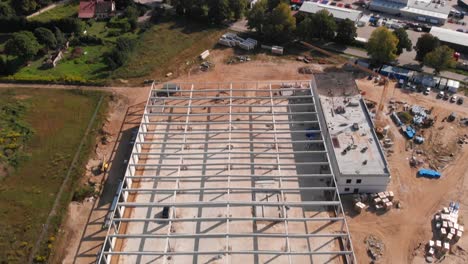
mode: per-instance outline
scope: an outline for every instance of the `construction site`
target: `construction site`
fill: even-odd
[[[464,180],[468,175],[467,126],[468,107],[399,88],[395,82],[343,58],[325,52],[327,64],[312,63],[289,58],[242,54],[242,63],[230,63],[230,59],[239,55],[231,49],[210,50],[210,61],[214,67],[143,89],[114,89],[142,109],[129,115],[130,122],[122,127],[115,125],[122,115],[112,115],[114,126],[111,136],[132,129],[131,150],[111,161],[107,183],[110,187],[95,204],[87,219],[74,210],[69,218],[89,223],[83,231],[83,224],[76,221],[69,224],[71,245],[63,260],[78,263],[90,263],[98,259],[98,263],[237,263],[241,262],[252,263],[464,263],[468,262],[468,240],[464,234],[464,221],[468,216],[468,182]],[[318,61],[325,58],[316,56],[321,50],[309,45],[304,45],[316,52],[305,51],[299,55]],[[119,147],[129,144],[123,137],[115,142]],[[123,169],[114,172],[116,164]],[[300,71],[307,66],[311,72]]]
[[[108,234],[98,263],[177,263],[218,261],[237,263],[349,263],[355,261],[348,230],[329,157],[328,147],[323,138],[322,110],[310,81],[290,81],[286,82],[217,83],[181,83],[176,85],[176,92],[167,92],[161,87],[153,87],[150,94],[127,169],[116,202]],[[313,139],[306,136],[313,132]]]

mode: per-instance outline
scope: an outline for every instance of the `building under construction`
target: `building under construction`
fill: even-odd
[[[181,83],[170,86],[177,88],[170,92],[153,84],[126,172],[114,204],[108,232],[97,263],[209,263],[213,261],[219,263],[354,263],[355,259],[345,218],[330,160],[329,147],[324,140],[323,131],[326,126],[317,92],[310,81],[286,81],[282,82],[204,83]]]
[[[350,72],[332,72],[325,74],[315,74],[313,82],[320,94],[319,99],[322,107],[323,119],[327,122],[324,131],[326,143],[330,152],[330,160],[339,189],[340,194],[353,193],[372,193],[386,191],[391,178],[384,152],[375,131],[371,115],[356,86],[355,80]]]

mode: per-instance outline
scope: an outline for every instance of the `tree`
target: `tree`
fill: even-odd
[[[312,18],[312,25],[311,23],[312,36],[310,37],[317,38],[318,38],[322,40],[330,40],[334,38],[335,36],[335,32],[337,27],[334,19],[332,15],[326,10],[322,10],[311,16],[313,17]]]
[[[397,51],[398,39],[394,34],[385,27],[379,27],[373,31],[367,45],[367,49],[368,53],[374,62],[381,63],[393,61],[397,58],[396,51]]]
[[[348,45],[352,43],[355,39],[357,36],[356,27],[354,22],[348,19],[344,19],[346,20],[341,20],[337,25],[337,34],[335,38],[337,42],[343,44]]]
[[[0,17],[10,17],[15,15],[15,12],[8,3],[2,2],[0,2]]]
[[[437,74],[441,72],[442,71],[455,66],[455,60],[453,56],[454,52],[454,50],[445,45],[443,45],[426,54],[424,58],[424,65],[434,68],[435,73]]]
[[[61,47],[66,44],[66,39],[64,35],[60,29],[56,27],[55,28],[54,34],[55,36],[57,44],[57,47]]]
[[[268,10],[272,11],[274,9],[281,3],[285,1],[279,0],[267,0],[268,3],[267,4]]]
[[[440,44],[439,39],[428,33],[426,33],[419,37],[417,42],[416,45],[415,49],[417,52],[416,56],[416,60],[421,61],[424,59],[426,54],[436,49]]]
[[[262,34],[263,32],[263,26],[264,26],[266,22],[268,17],[267,10],[267,0],[258,0],[254,5],[250,11],[247,16],[248,20],[247,26],[248,24],[249,29],[253,29],[257,31],[258,33]]]
[[[267,23],[263,26],[265,35],[267,38],[277,40],[285,40],[289,39],[296,28],[296,19],[292,16],[290,8],[288,4],[284,3],[280,3],[277,7],[273,9],[267,20]]]
[[[23,15],[32,13],[37,8],[37,4],[35,0],[13,0],[15,1],[11,1],[11,3],[13,7],[19,15]]]
[[[49,49],[55,49],[57,46],[57,40],[53,32],[50,30],[46,28],[40,27],[41,28],[37,28],[34,30],[34,34],[40,44],[42,44],[45,46]]]
[[[230,14],[229,4],[228,0],[209,0],[208,3],[208,9],[209,7],[208,15],[210,19],[211,20],[216,23],[220,23],[225,20],[229,18]]]
[[[403,49],[407,49],[405,50],[410,51],[412,50],[412,43],[408,36],[408,35],[405,29],[404,28],[400,28],[398,29],[397,29],[393,32],[396,37],[397,37],[399,41],[397,47],[397,53],[395,54],[400,55],[403,51]]]
[[[11,39],[6,42],[4,50],[7,55],[16,56],[24,60],[30,59],[36,55],[40,49],[40,45],[32,33],[28,31],[21,31],[13,34]]]
[[[248,5],[248,1],[246,0],[229,0],[229,7],[232,13],[233,18],[237,20],[241,18],[246,10]]]
[[[297,25],[297,28],[296,32],[299,37],[303,39],[308,40],[312,35],[313,28],[311,16],[307,16]]]

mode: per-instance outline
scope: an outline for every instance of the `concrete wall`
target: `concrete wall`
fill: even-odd
[[[364,175],[358,176],[353,175],[353,176],[337,176],[337,182],[340,194],[345,194],[354,193],[355,189],[360,193],[372,193],[377,192],[386,191],[387,186],[391,178],[387,176],[368,175]],[[361,180],[361,183],[357,183],[357,180]],[[346,182],[350,180],[350,184]]]

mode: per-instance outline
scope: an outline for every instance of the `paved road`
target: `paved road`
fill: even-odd
[[[409,55],[398,58],[399,64],[409,68],[413,68],[418,70],[422,70],[423,72],[431,74],[433,73],[433,69],[425,66],[421,68],[419,63],[413,59],[409,59]],[[330,48],[343,53],[357,57],[368,58],[367,52],[365,50],[349,47],[343,49],[338,47],[334,49],[335,45],[326,45]],[[446,71],[442,71],[439,75],[443,77],[468,83],[468,76],[452,72]],[[414,51],[411,52],[414,53],[414,57],[416,55]]]

